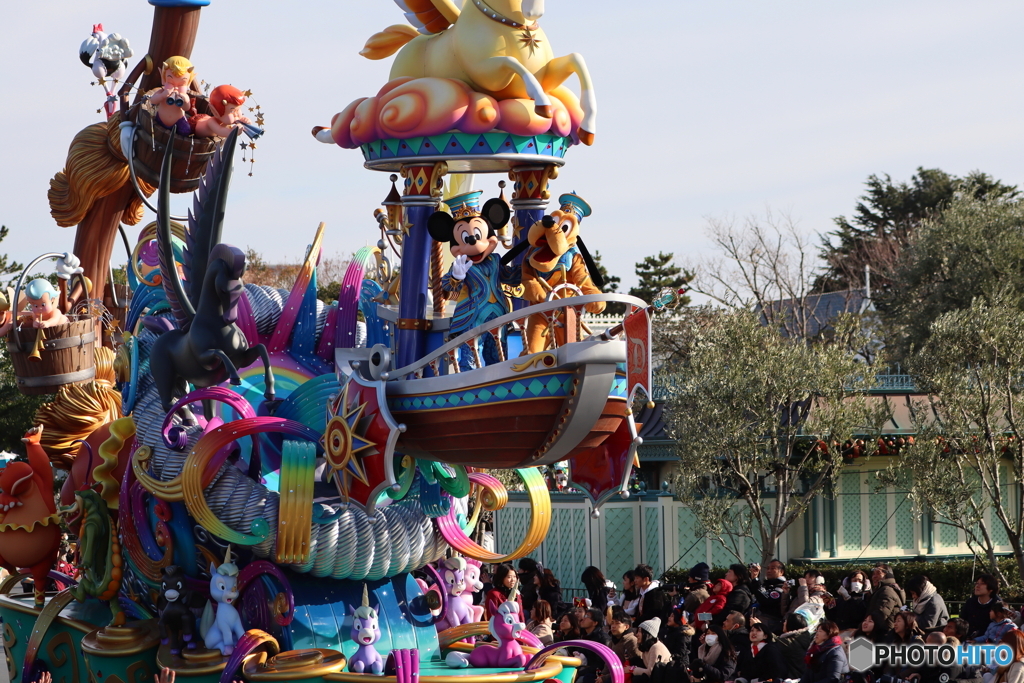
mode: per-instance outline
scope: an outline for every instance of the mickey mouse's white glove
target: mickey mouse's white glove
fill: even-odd
[[[453,278],[460,281],[464,280],[469,269],[472,267],[473,263],[467,255],[460,255],[455,259],[451,269],[451,274]]]
[[[84,272],[79,258],[72,253],[68,252],[57,260],[56,269],[58,278],[68,280],[74,274],[80,274]]]

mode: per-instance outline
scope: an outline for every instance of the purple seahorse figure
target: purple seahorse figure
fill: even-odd
[[[358,608],[350,607],[353,618],[351,637],[358,645],[358,649],[349,660],[349,670],[358,673],[371,673],[375,675],[381,675],[384,670],[384,661],[380,653],[374,648],[374,644],[382,638],[378,620],[378,611],[369,606],[368,589],[364,583],[362,605]]]

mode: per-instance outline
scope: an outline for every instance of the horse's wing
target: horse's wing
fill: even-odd
[[[231,132],[222,145],[214,154],[194,196],[193,205],[189,212],[189,218],[184,263],[185,276],[188,283],[188,294],[193,307],[197,306],[208,266],[211,250],[221,241],[225,208],[238,133],[237,128]]]
[[[450,0],[395,0],[396,4],[404,11],[407,19],[423,34],[436,34],[446,29],[456,22],[460,14],[460,9]]]
[[[195,311],[185,291],[175,263],[172,247],[172,239],[169,201],[174,143],[176,136],[176,129],[172,128],[166,145],[164,157],[161,169],[157,210],[157,231],[159,262],[163,288],[178,327],[184,329],[195,316]]]

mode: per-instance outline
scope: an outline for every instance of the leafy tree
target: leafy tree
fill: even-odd
[[[4,254],[0,254],[0,279],[8,279],[9,285],[13,286],[18,276],[25,268],[24,264],[10,260],[8,255]],[[9,230],[6,226],[0,225],[0,243],[9,236]]]
[[[894,182],[887,173],[883,178],[872,174],[865,183],[867,190],[858,203],[851,219],[841,215],[834,220],[836,229],[823,235],[820,254],[828,266],[815,282],[815,291],[827,292],[863,288],[865,284],[865,266],[870,265],[872,273],[872,289],[884,292],[901,260],[902,252],[921,223],[944,209],[954,198],[965,197],[980,199],[1010,199],[1019,195],[1016,187],[1006,185],[979,171],[975,171],[962,178],[951,175],[939,169],[925,169],[921,166],[908,182]]]
[[[636,274],[639,279],[638,285],[630,289],[629,294],[637,297],[649,303],[657,298],[662,289],[669,288],[677,291],[692,279],[692,275],[673,263],[674,254],[660,252],[656,255],[648,256],[636,265]],[[684,306],[691,302],[689,297],[683,296],[677,305]]]
[[[618,293],[621,282],[621,277],[610,275],[606,267],[602,262],[602,257],[599,251],[595,251],[593,257],[596,268],[604,283],[603,290],[606,293]],[[622,303],[609,302],[606,306],[605,314],[619,316],[624,315],[626,308],[626,304]]]
[[[15,373],[8,353],[4,349],[0,354],[0,451],[25,454],[24,445],[21,440],[27,430],[32,427],[36,410],[50,400],[53,396],[26,396],[21,394],[17,386]]]
[[[763,565],[774,556],[779,538],[806,510],[810,502],[834,484],[843,464],[840,444],[866,430],[870,444],[886,416],[870,408],[865,393],[874,377],[846,351],[844,344],[806,344],[802,339],[783,336],[778,329],[763,325],[758,313],[717,309],[693,318],[686,345],[670,379],[665,413],[671,437],[676,441],[679,462],[671,481],[675,494],[694,512],[708,537],[717,539],[739,558],[742,537],[751,536],[760,551]],[[844,320],[836,325],[845,329]]]
[[[1024,201],[1004,198],[981,200],[965,198],[955,200],[945,211],[924,222],[912,240],[893,281],[891,294],[885,304],[878,304],[887,331],[889,351],[894,359],[903,361],[909,357],[913,348],[922,346],[929,338],[932,324],[945,313],[968,308],[977,297],[992,303],[998,297],[1024,311]]]
[[[930,397],[914,406],[913,417],[918,434],[914,445],[901,451],[901,458],[878,476],[888,484],[906,489],[918,512],[931,512],[937,522],[953,525],[964,532],[969,546],[998,575],[1007,578],[998,565],[996,556],[997,534],[1007,537],[1020,575],[1024,576],[1024,441],[1024,424],[1019,420],[1024,403],[1024,344],[1024,321],[1018,303],[997,297],[991,304],[978,297],[968,307],[940,315],[931,326],[929,338],[911,362],[910,369],[919,388]]]

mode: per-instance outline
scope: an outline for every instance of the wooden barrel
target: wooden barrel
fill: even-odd
[[[9,334],[7,347],[15,372],[19,391],[26,395],[54,394],[64,385],[91,381],[95,376],[94,346],[96,338],[95,318],[89,317],[78,319],[69,315],[70,324],[43,329],[44,341],[39,360],[31,360],[30,356],[36,347],[38,330],[28,326],[13,329]],[[16,343],[15,334],[22,345]]]
[[[148,101],[132,106],[128,116],[135,122],[137,129],[134,148],[134,167],[137,177],[153,186],[158,186],[160,170],[170,131],[154,119],[156,111]],[[175,138],[172,166],[171,193],[188,193],[198,188],[201,176],[222,138],[212,137],[180,136]],[[201,114],[207,110],[205,98],[197,98],[196,108]]]

